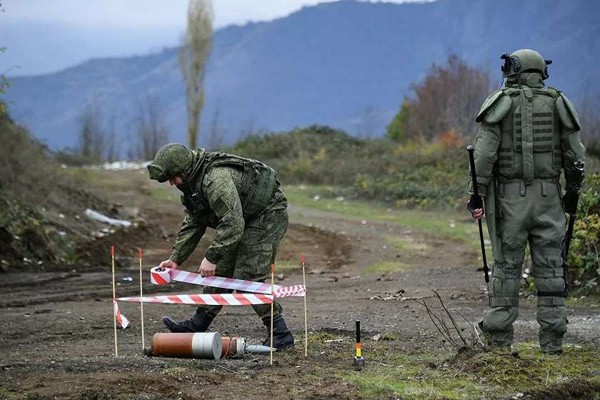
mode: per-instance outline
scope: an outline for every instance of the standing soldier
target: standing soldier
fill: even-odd
[[[494,92],[484,102],[476,119],[481,125],[476,139],[474,153],[478,192],[485,200],[488,228],[493,247],[494,263],[489,291],[490,307],[479,324],[489,346],[511,347],[513,342],[513,324],[518,317],[519,286],[526,244],[529,243],[533,267],[532,273],[537,291],[537,320],[540,326],[538,338],[541,350],[547,353],[562,353],[562,338],[568,329],[565,307],[566,280],[561,251],[565,237],[566,213],[574,215],[584,176],[584,149],[580,137],[580,126],[574,106],[563,93],[553,88],[543,86],[548,76],[547,65],[551,63],[534,50],[523,49],[502,57],[504,64],[501,69],[506,79],[505,87]],[[472,195],[467,206],[474,219],[483,217],[482,200]],[[562,197],[559,182],[561,170],[565,173],[566,191]]]
[[[271,265],[274,261],[278,246],[285,234],[288,224],[287,201],[277,179],[277,172],[261,162],[229,154],[190,149],[180,144],[168,144],[159,150],[153,162],[148,167],[150,178],[162,182],[168,181],[184,194],[181,198],[187,212],[174,244],[170,258],[160,263],[160,267],[177,269],[191,254],[208,227],[216,229],[216,239],[208,249],[198,271],[203,277],[218,276],[264,282],[269,275]],[[178,322],[167,316],[163,317],[163,323],[172,332],[205,332],[222,307],[204,305],[197,308],[195,315],[189,320]],[[295,342],[282,316],[282,308],[276,301],[274,305],[273,330],[273,344],[276,349],[292,348]],[[270,305],[252,305],[254,310],[262,320],[269,333],[271,324]],[[231,292],[225,289],[205,287],[204,293],[211,294]]]

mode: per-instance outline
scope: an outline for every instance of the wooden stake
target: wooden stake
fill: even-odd
[[[112,282],[112,295],[113,303],[116,299],[116,295],[115,276],[115,250],[114,245],[111,248]],[[114,333],[114,339],[115,353],[115,357],[118,357],[117,326],[117,320],[116,316],[114,312],[114,302],[113,304],[113,311]]]
[[[307,300],[306,295],[307,297],[306,288],[306,278],[305,269],[304,254],[301,254],[301,262],[303,277],[303,284],[305,288],[304,303],[304,320],[305,336],[304,340],[305,344],[305,357],[307,357],[308,338],[307,317]]]
[[[274,291],[274,264],[271,264],[271,293],[272,297],[271,308],[271,313],[270,346],[270,365],[274,364],[273,363],[273,347],[274,337],[273,332],[274,328],[273,323],[274,325],[274,304],[275,300]]]
[[[140,290],[140,298],[144,297],[143,296],[143,285],[142,278],[143,280],[142,271],[142,260],[143,256],[142,249],[138,247],[139,253],[139,268]],[[144,305],[143,307],[144,302],[140,301],[141,323],[142,346],[142,350],[144,350],[145,346],[144,323]]]

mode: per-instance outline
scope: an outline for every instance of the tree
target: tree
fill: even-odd
[[[151,160],[162,146],[168,142],[169,136],[167,129],[164,123],[159,105],[157,99],[147,94],[145,99],[140,101],[138,107],[137,116],[135,117],[134,124],[139,147],[137,153],[138,158],[144,160]]]
[[[98,162],[102,160],[104,153],[104,144],[105,134],[102,122],[102,115],[97,101],[95,98],[91,103],[87,104],[81,111],[79,117],[79,123],[80,127],[79,134],[78,152],[85,160],[93,162]]]
[[[211,0],[190,0],[187,17],[187,30],[182,38],[179,53],[179,63],[186,88],[186,104],[188,119],[187,135],[189,147],[196,148],[199,134],[199,125],[205,98],[204,81],[207,63],[212,46],[213,24],[214,15]]]
[[[412,106],[411,101],[407,99],[405,99],[402,104],[400,111],[396,115],[387,127],[386,135],[390,139],[397,142],[404,142],[408,138],[408,134],[406,131],[409,115],[410,117],[410,110]]]
[[[475,115],[486,96],[491,90],[489,75],[483,70],[469,66],[452,53],[444,66],[438,66],[433,64],[423,82],[411,85],[411,89],[414,94],[413,98],[405,99],[400,110],[388,128],[388,136],[392,137],[428,140],[434,139],[443,132],[454,131],[460,136],[465,137],[473,135],[476,129]]]

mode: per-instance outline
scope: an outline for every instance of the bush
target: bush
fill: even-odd
[[[226,151],[260,160],[268,164],[279,172],[280,181],[290,184],[306,183],[340,185],[351,185],[361,166],[354,157],[363,148],[367,145],[367,141],[355,138],[341,131],[324,126],[313,126],[303,129],[297,129],[288,133],[275,133],[258,136],[254,135],[247,138]]]
[[[346,196],[381,200],[395,207],[455,207],[463,204],[468,176],[468,164],[466,151],[461,151],[463,145],[458,135],[452,131],[446,132],[434,143],[407,142],[400,144],[386,138],[363,140],[352,137],[343,132],[322,126],[313,126],[291,132],[249,137],[226,151],[258,159],[270,165],[279,171],[280,181],[285,184],[321,184],[342,186]]]
[[[581,196],[574,228],[574,235],[569,254],[569,264],[572,268],[571,274],[572,280],[572,286],[578,294],[584,295],[592,293],[599,293],[600,275],[600,174],[595,173],[587,177],[585,181],[585,188]]]

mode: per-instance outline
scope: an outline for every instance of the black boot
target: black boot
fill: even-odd
[[[169,316],[164,316],[162,319],[163,323],[172,333],[205,332],[208,328],[212,322],[213,318],[205,314],[204,310],[197,310],[195,315],[189,320],[182,321],[178,322],[174,320]]]
[[[282,315],[280,314],[274,316],[273,321],[273,347],[279,350],[292,349],[294,346],[294,340],[293,336],[287,327]],[[270,338],[271,330],[269,329],[271,324],[271,320],[270,316],[263,318],[263,324],[267,327],[267,331],[268,337],[262,344],[266,346],[271,346],[271,340]]]

